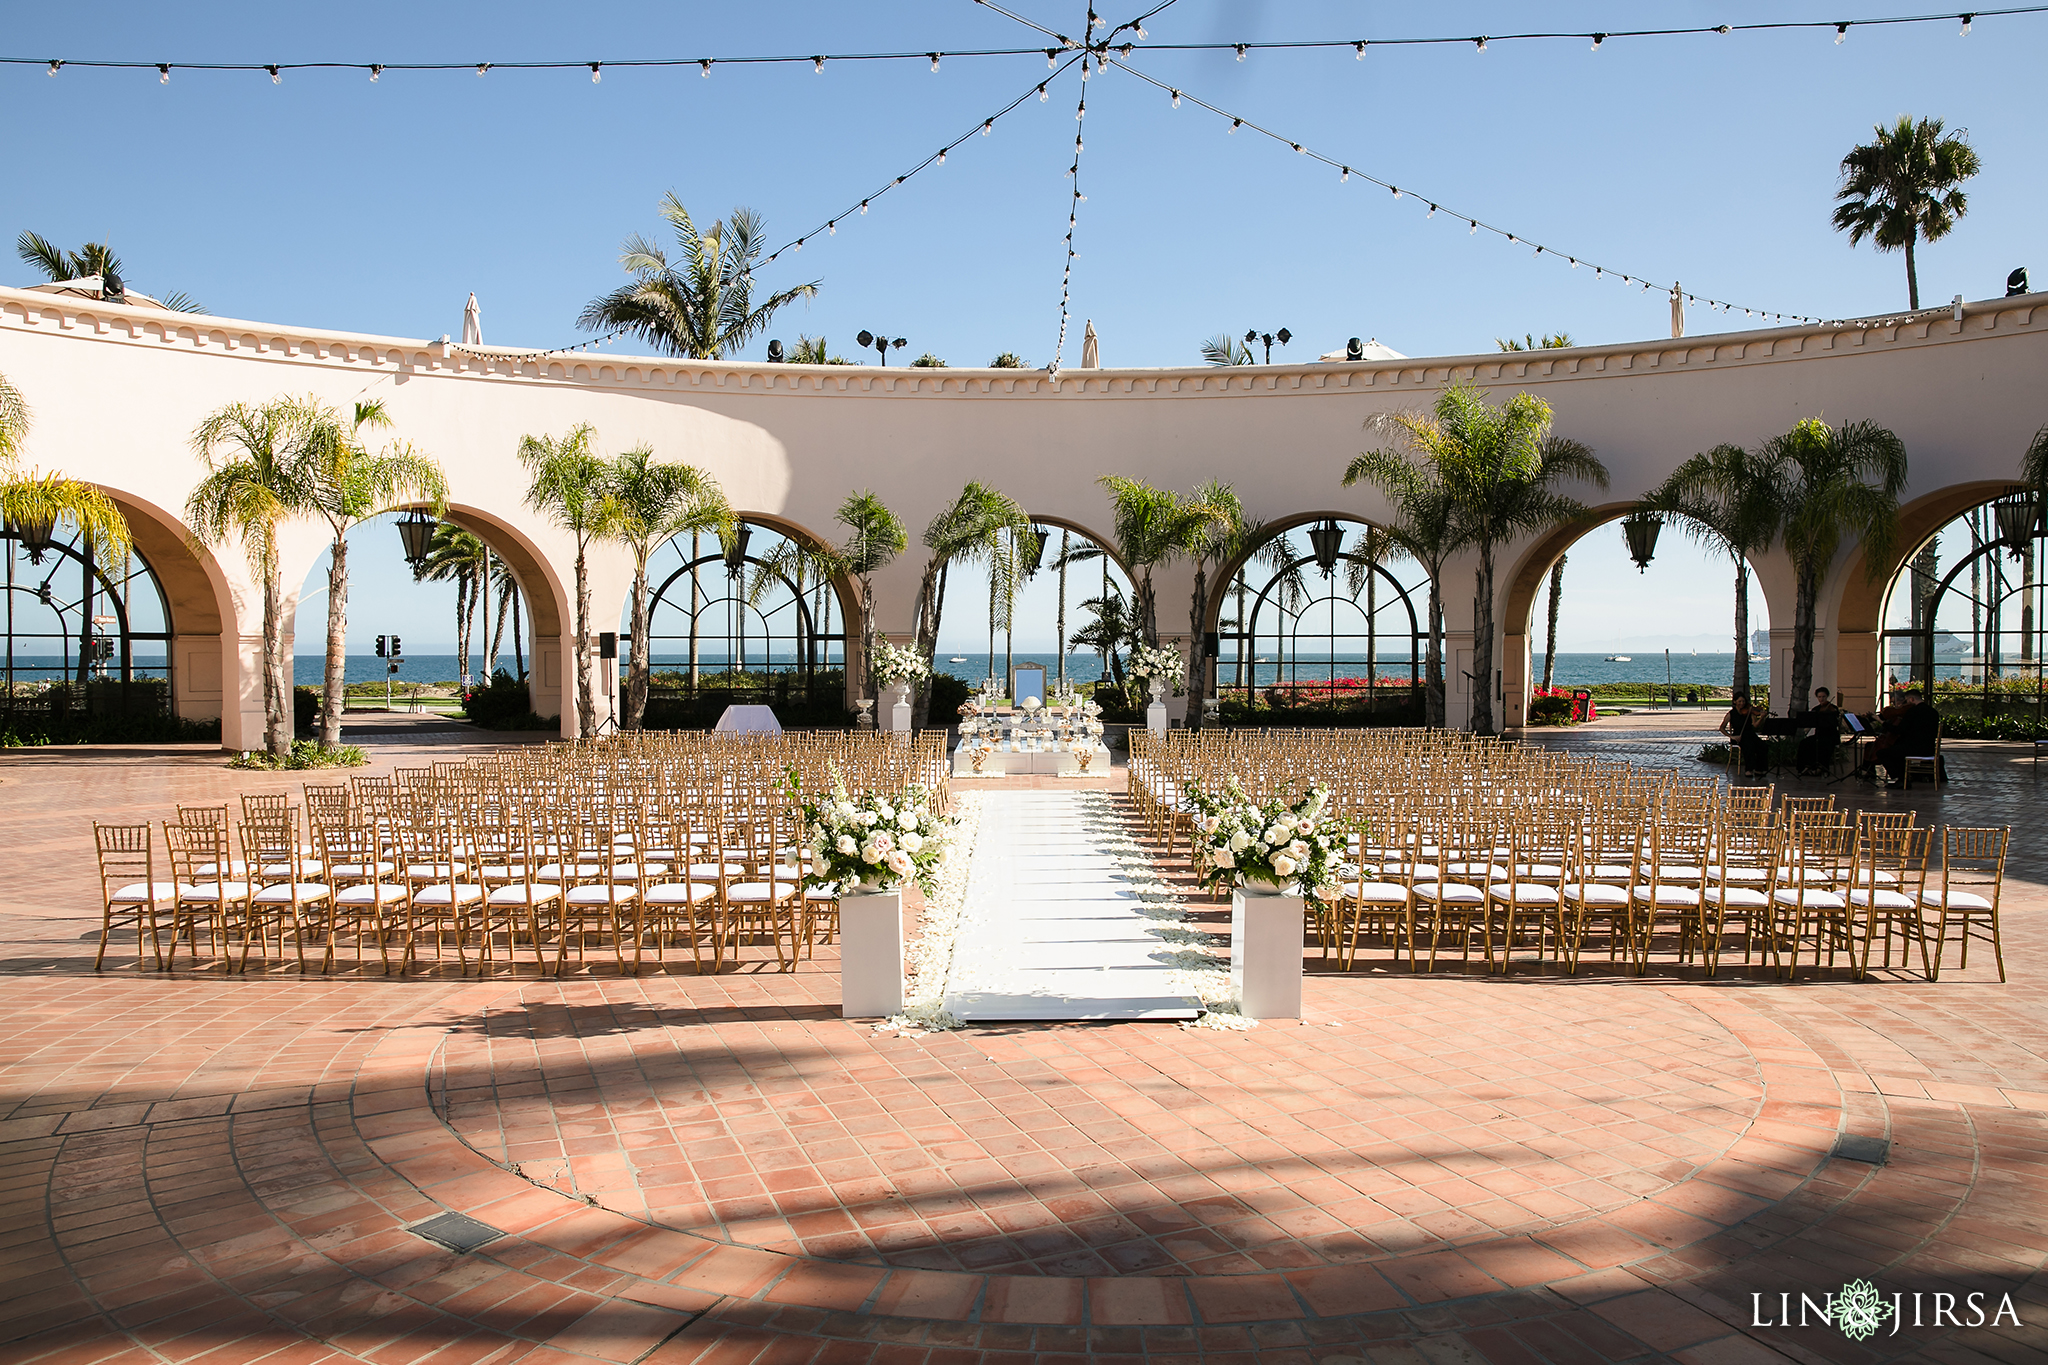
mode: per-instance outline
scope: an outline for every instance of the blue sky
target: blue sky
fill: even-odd
[[[1073,323],[1094,319],[1108,365],[1188,364],[1211,333],[1289,327],[1299,339],[1277,355],[1309,357],[1361,334],[1410,354],[1469,353],[1503,336],[1558,328],[1591,343],[1661,334],[1666,302],[1424,213],[1431,199],[1573,256],[1761,309],[1842,317],[1905,306],[1902,259],[1851,247],[1828,223],[1838,160],[1877,121],[1908,111],[1967,128],[1986,165],[1955,235],[1920,252],[1923,301],[1996,295],[2016,264],[2047,272],[2048,146],[2038,108],[2038,53],[2048,46],[2048,15],[1883,30],[1611,40],[1596,54],[1583,39],[1294,53],[1135,54],[1134,66],[1411,191],[1401,199],[1335,172],[1112,70],[1089,83]],[[478,293],[489,342],[546,347],[576,341],[579,307],[620,280],[615,254],[627,232],[657,230],[656,201],[671,188],[706,219],[741,203],[762,211],[777,242],[818,225],[1046,78],[1044,56],[927,62],[662,70],[457,73],[239,73],[0,69],[0,116],[12,130],[6,231],[112,241],[140,289],[185,289],[216,313],[405,336],[459,332],[463,298]],[[855,5],[542,5],[501,3],[168,6],[87,2],[14,11],[0,43],[7,55],[156,61],[491,61],[951,49],[1046,41],[971,0]],[[1072,73],[917,178],[761,273],[764,288],[819,280],[819,298],[784,314],[772,334],[822,333],[847,352],[864,326],[966,365],[1009,349],[1043,365],[1057,334],[1078,71]],[[1527,5],[1178,2],[1147,25],[1153,43],[1498,33],[1534,26]],[[1575,30],[1920,12],[1903,4],[1676,3],[1547,4],[1540,26]],[[1058,30],[1078,30],[1082,6],[1021,0],[1011,7]],[[1695,309],[1693,332],[1753,325]]]

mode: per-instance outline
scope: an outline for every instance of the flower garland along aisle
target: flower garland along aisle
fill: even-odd
[[[978,793],[953,796],[951,817],[942,819],[930,812],[923,789],[912,786],[893,801],[873,795],[854,799],[837,779],[830,795],[805,801],[802,806],[812,860],[806,886],[833,886],[843,895],[864,886],[873,890],[890,890],[912,880],[924,891],[926,903],[917,938],[910,946],[904,1011],[875,1026],[878,1031],[945,1031],[961,1023],[943,1009],[944,992],[964,907],[968,866],[980,823],[981,803]]]
[[[1161,941],[1161,947],[1150,956],[1170,968],[1167,990],[1200,1000],[1205,1013],[1181,1027],[1243,1031],[1257,1026],[1257,1021],[1243,1016],[1235,998],[1228,958],[1228,938],[1203,931],[1187,914],[1185,900],[1177,889],[1160,877],[1150,850],[1126,831],[1120,807],[1107,792],[1076,792],[1081,828],[1092,842],[1110,854],[1138,899],[1140,913],[1152,923],[1149,931]]]

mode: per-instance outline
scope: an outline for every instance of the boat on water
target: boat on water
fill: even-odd
[[[1608,662],[1632,662],[1632,656],[1620,655],[1606,656],[1603,661]]]
[[[948,662],[953,663],[960,663],[968,661],[966,656],[950,656]]]

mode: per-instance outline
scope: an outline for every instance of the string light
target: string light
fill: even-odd
[[[160,64],[158,68],[160,75],[160,84],[168,84],[170,77],[170,66],[167,64]]]
[[[1961,24],[1959,36],[1970,36],[1974,15],[1970,13],[1965,13],[1960,16]]]
[[[600,83],[602,79],[601,68],[601,63],[593,62],[588,65],[591,73],[591,80],[593,84]]]
[[[266,67],[274,84],[281,84],[281,75],[279,66],[275,65],[270,65]]]
[[[1045,53],[1048,69],[1052,69],[1055,65],[1056,58],[1058,54],[1058,49],[1046,49]]]
[[[1836,23],[1836,33],[1835,44],[1840,45],[1846,40],[1850,26],[1849,22]]]
[[[823,74],[826,59],[822,56],[813,56],[814,73],[819,74]]]
[[[379,83],[383,66],[378,64],[373,64],[370,69],[370,83]]]
[[[64,64],[62,61],[52,60],[48,64],[47,75],[54,78]]]
[[[981,132],[982,136],[988,136],[992,130],[993,126],[993,119],[991,118],[984,121]]]
[[[1348,183],[1350,176],[1350,169],[1347,165],[1341,168],[1340,179],[1340,183]]]
[[[1037,91],[1040,102],[1045,102],[1048,98],[1048,88],[1046,84],[1041,84],[1037,87]]]
[[[1177,110],[1180,106],[1180,92],[1176,89],[1171,91],[1171,107]]]
[[[947,154],[945,149],[941,149],[938,153],[936,159],[937,163],[941,165],[945,163]]]
[[[1593,33],[1590,51],[1598,52],[1601,48],[1606,36],[1604,33]]]
[[[703,78],[708,79],[711,74],[711,69],[713,64],[712,60],[706,59],[699,62],[701,74]]]
[[[484,77],[490,69],[491,64],[487,62],[477,64],[475,69],[476,75],[480,78]]]
[[[1243,43],[1235,44],[1236,60],[1242,62],[1245,60],[1247,52],[1247,45]]]
[[[930,69],[933,73],[937,73],[940,69],[940,54],[935,52],[929,54],[930,64]]]
[[[1475,40],[1476,44],[1476,48],[1479,53],[1483,53],[1487,51],[1488,45],[1488,39],[1484,36],[1480,36]]]
[[[1362,60],[1368,45],[1367,41],[1359,41],[1354,44],[1355,50],[1355,60]]]

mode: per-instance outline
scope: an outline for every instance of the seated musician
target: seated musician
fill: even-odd
[[[1880,753],[1873,755],[1873,763],[1888,783],[1896,785],[1903,777],[1905,759],[1913,757],[1926,758],[1934,755],[1939,722],[1938,713],[1918,687],[1905,691],[1905,705],[1890,732],[1895,741]]]
[[[1899,726],[1908,708],[1904,687],[1895,683],[1890,689],[1888,703],[1879,710],[1875,718],[1874,733],[1866,752],[1862,776],[1882,781],[1882,765],[1887,755],[1894,753],[1900,741]]]
[[[1738,746],[1742,755],[1744,777],[1765,776],[1768,771],[1768,744],[1759,734],[1756,727],[1758,716],[1747,694],[1739,694],[1718,728],[1720,732]]]
[[[1799,740],[1798,769],[1802,776],[1825,776],[1831,766],[1841,726],[1841,712],[1827,687],[1818,687],[1814,690],[1815,702],[1803,719],[1814,727],[1813,733]]]

